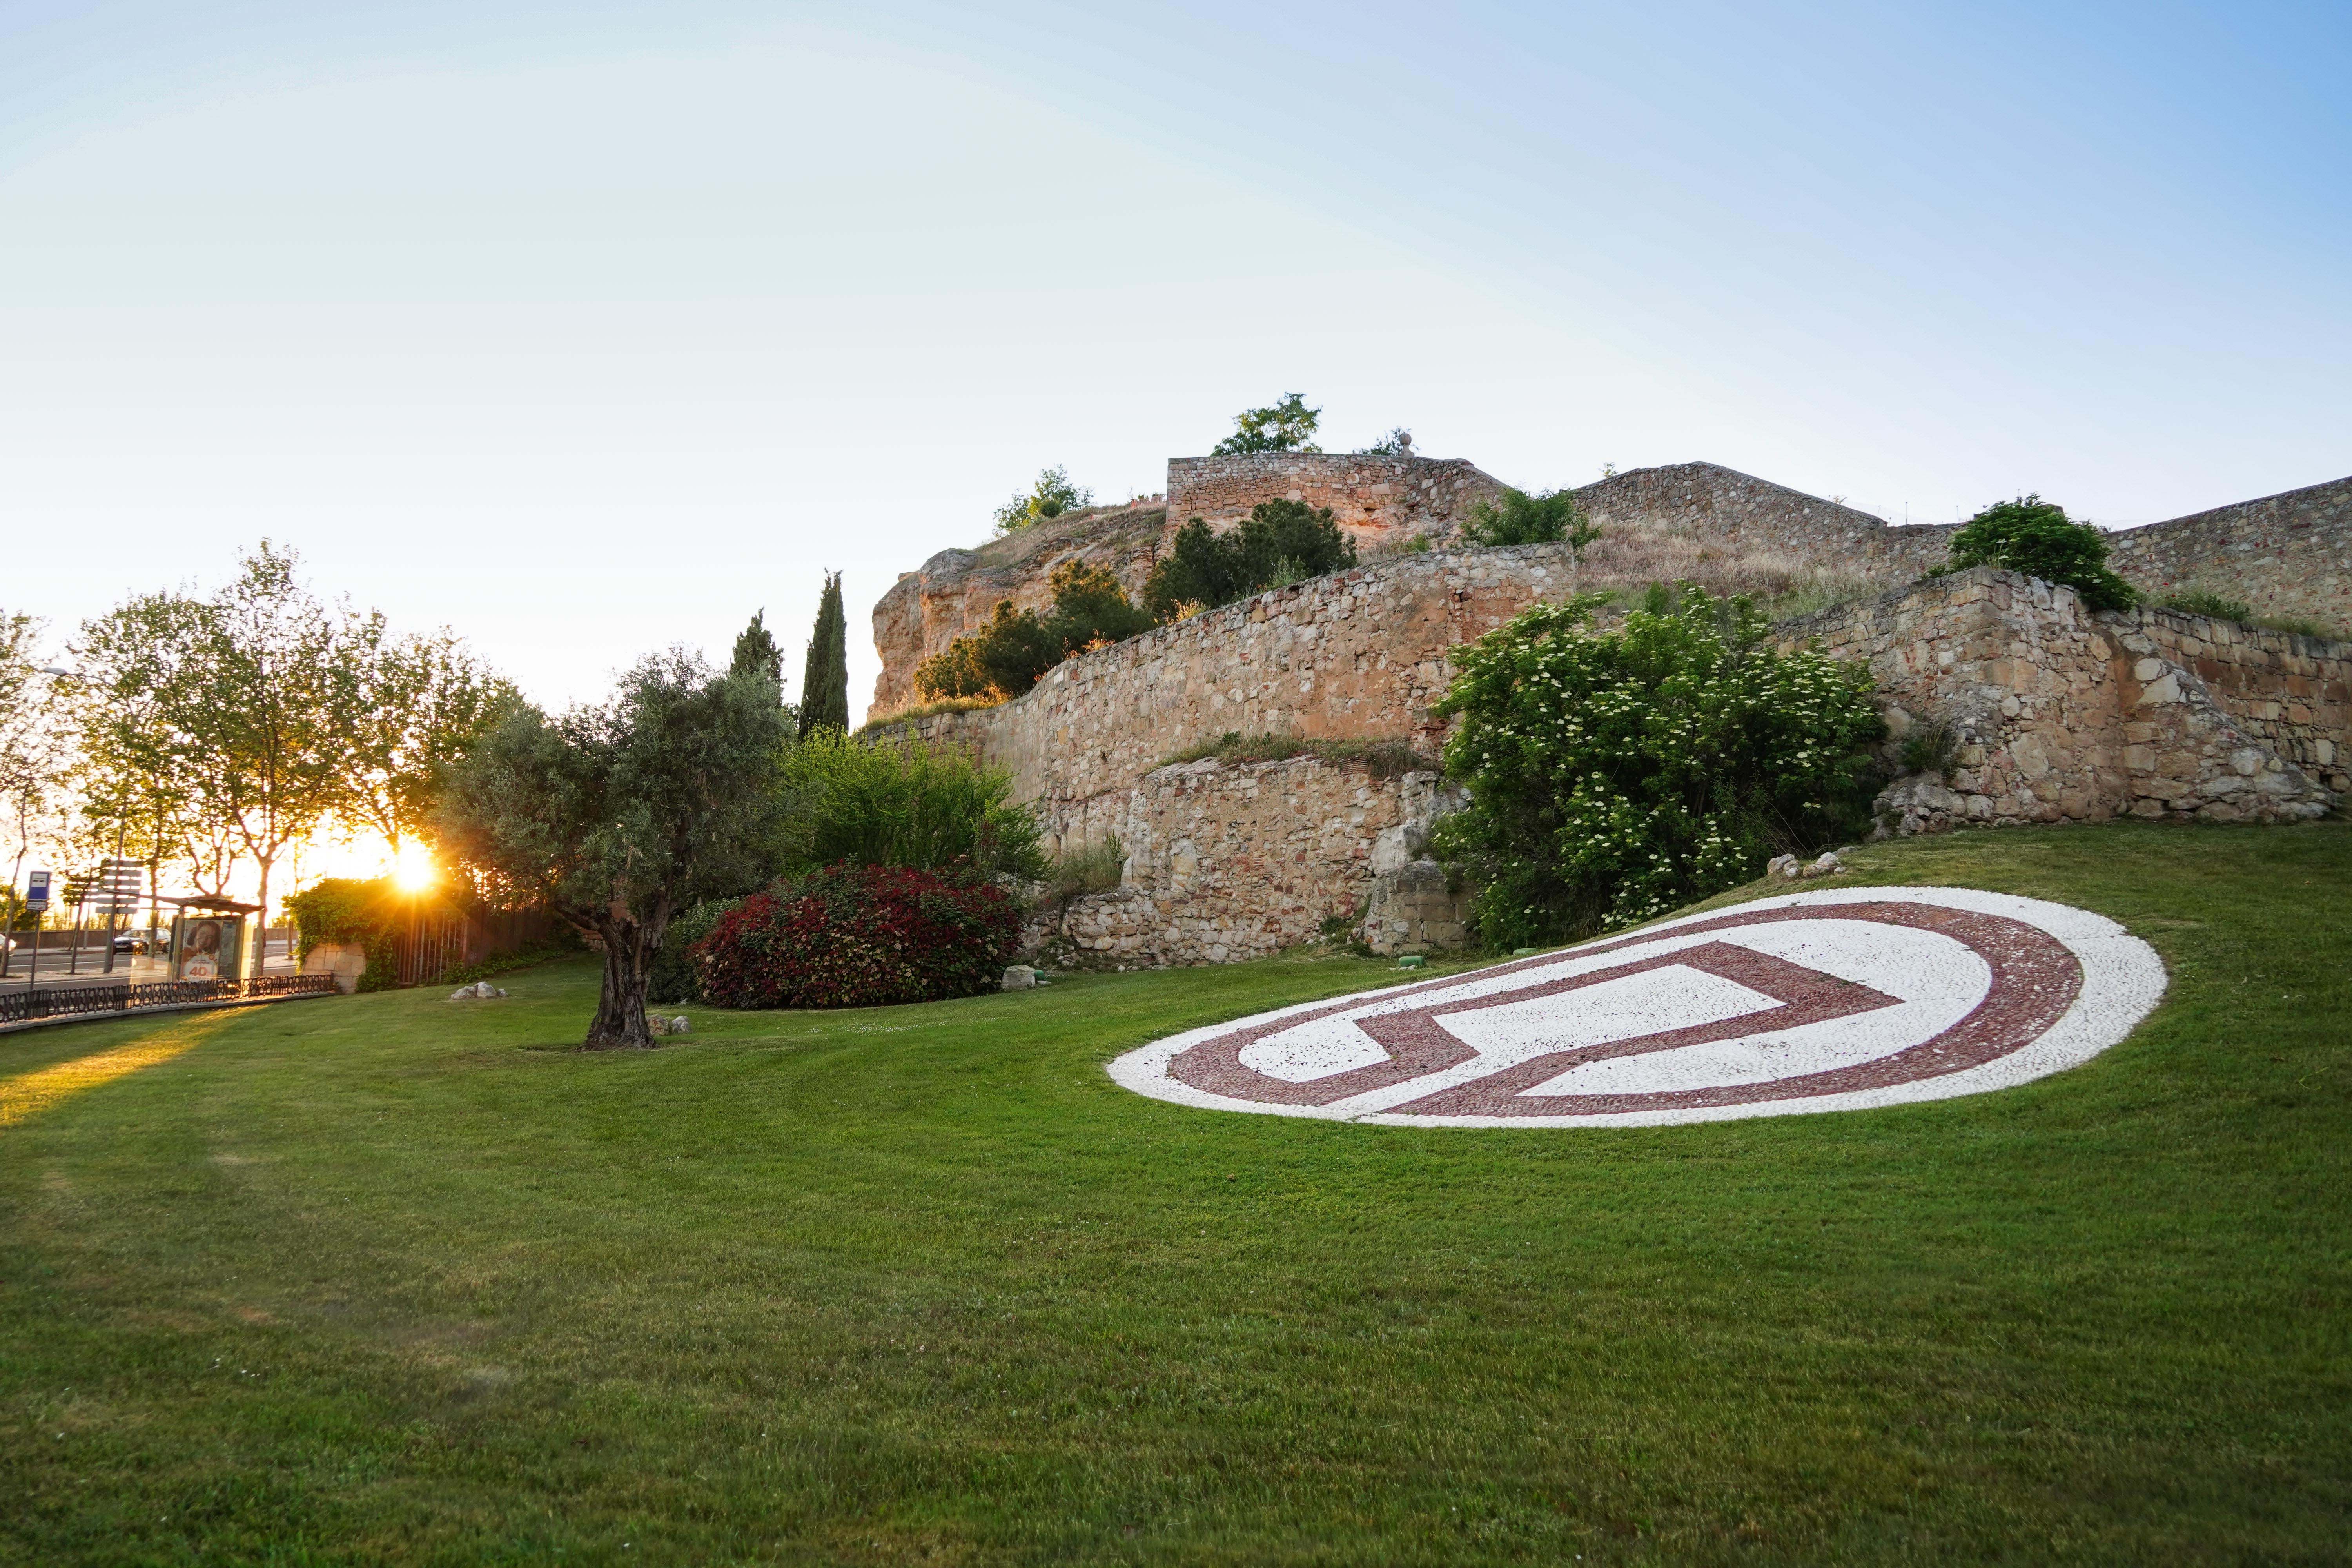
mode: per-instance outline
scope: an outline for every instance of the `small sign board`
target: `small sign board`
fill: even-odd
[[[30,911],[37,914],[46,911],[50,902],[52,874],[47,870],[35,870],[28,873],[25,902]]]

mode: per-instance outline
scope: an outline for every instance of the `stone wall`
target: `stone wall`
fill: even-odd
[[[1960,826],[2100,821],[2122,816],[2277,822],[2316,817],[2332,803],[2326,784],[2272,745],[2272,737],[2331,763],[2346,740],[2345,665],[2352,647],[2296,637],[2286,649],[2228,624],[2158,612],[2096,617],[2068,590],[2015,574],[1980,567],[1780,627],[1782,649],[1806,646],[1869,664],[1894,737],[1891,756],[1924,724],[1948,728],[1953,742],[1949,773],[1921,773],[1901,780],[1881,798],[1883,819],[1906,834]],[[2192,667],[2198,658],[2228,677],[2226,704]]]
[[[1259,501],[1288,496],[1330,508],[1369,554],[1424,535],[1450,541],[1471,503],[1492,495],[1501,483],[1464,460],[1332,454],[1264,454],[1170,459],[1166,502],[1089,510],[971,551],[944,551],[897,583],[874,609],[875,639],[884,662],[869,719],[912,706],[914,666],[988,619],[1000,598],[1024,608],[1043,607],[1051,566],[1073,554],[1106,567],[1135,594],[1175,527],[1194,514],[1228,528]],[[1795,582],[1818,579],[1885,589],[1914,580],[1947,557],[1952,525],[1894,525],[1868,513],[1713,464],[1696,462],[1637,470],[1578,489],[1578,500],[1605,531],[1586,559],[1590,581],[1617,585],[1712,574],[1734,590],[1776,595]],[[2115,534],[2116,568],[2152,594],[2198,588],[2245,602],[2260,615],[2309,619],[2331,633],[2352,626],[2352,478]]]
[[[1952,525],[1894,525],[1868,513],[1710,463],[1694,462],[1631,471],[1576,489],[1581,508],[1606,530],[1616,528],[1675,528],[1720,540],[1728,547],[1777,553],[1809,562],[1834,565],[1889,584],[1911,581],[1947,557]]]
[[[1170,459],[1166,494],[1169,517],[1178,525],[1198,515],[1220,531],[1239,522],[1260,502],[1286,499],[1332,510],[1337,521],[1365,552],[1387,548],[1423,534],[1441,540],[1450,538],[1473,504],[1498,494],[1502,483],[1465,460],[1402,456],[1310,453],[1265,453]]]
[[[1226,962],[1265,956],[1317,938],[1328,920],[1355,920],[1384,877],[1407,867],[1436,877],[1437,898],[1390,898],[1398,913],[1374,933],[1379,951],[1400,952],[1464,944],[1459,911],[1447,912],[1444,872],[1419,857],[1432,819],[1453,796],[1432,772],[1386,776],[1367,763],[1303,758],[1234,765],[1209,760],[1157,768],[1129,788],[1063,805],[1056,824],[1069,843],[1099,843],[1114,833],[1128,857],[1118,889],[1036,909],[1025,935],[1027,946],[1060,961],[1126,967]]]
[[[2157,654],[2193,674],[2213,701],[2243,731],[2335,793],[2352,793],[2352,644],[2144,606],[2099,618],[2116,628],[2123,647],[2136,654]]]
[[[2118,532],[2111,542],[2111,563],[2120,574],[2151,594],[2199,589],[2247,604],[2259,616],[2308,620],[2334,637],[2352,632],[2352,477]]]
[[[1427,710],[1452,679],[1447,649],[1492,629],[1534,600],[1566,596],[1570,556],[1564,545],[1407,554],[1279,589],[1151,631],[1055,668],[1024,697],[999,707],[925,718],[902,728],[929,741],[972,748],[1013,773],[1017,795],[1053,807],[1129,787],[1172,756],[1228,733],[1341,741],[1409,740],[1427,754],[1441,737]]]

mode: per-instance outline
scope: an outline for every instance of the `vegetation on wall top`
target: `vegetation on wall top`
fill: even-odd
[[[2106,565],[2109,546],[2103,531],[2090,524],[2069,521],[2063,508],[2032,494],[1986,507],[1952,536],[1946,572],[1987,564],[2020,572],[2075,590],[2093,610],[2123,609],[2137,602],[2138,592]]]
[[[1245,410],[1235,416],[1235,432],[1213,447],[1212,456],[1286,452],[1317,452],[1321,449],[1312,442],[1318,426],[1320,410],[1307,407],[1302,394],[1291,393],[1275,405]]]
[[[1092,490],[1073,484],[1063,467],[1057,465],[1041,470],[1030,491],[1014,495],[994,512],[994,524],[999,534],[1012,534],[1092,503]]]

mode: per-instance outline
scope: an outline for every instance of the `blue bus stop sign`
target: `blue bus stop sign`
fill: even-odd
[[[50,901],[51,872],[45,870],[36,870],[28,873],[26,898],[26,908],[32,912],[37,914],[45,911]]]

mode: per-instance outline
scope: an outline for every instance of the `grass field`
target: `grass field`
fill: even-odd
[[[1179,1028],[1395,978],[1386,966],[1346,957],[1074,979],[1047,990],[913,1009],[695,1016],[696,1034],[649,1054],[579,1054],[595,974],[577,962],[512,975],[509,1001],[462,1005],[420,991],[0,1037],[0,1560],[19,1562],[882,1563],[2345,1562],[2352,1536],[2352,826],[2289,829],[2082,828],[1960,836],[1861,852],[1856,879],[1983,887],[2074,902],[2120,919],[2164,953],[2173,989],[2140,1033],[2083,1068],[2000,1094],[1869,1112],[1622,1131],[1394,1129],[1197,1111],[1124,1093],[1101,1070],[1118,1050]]]

